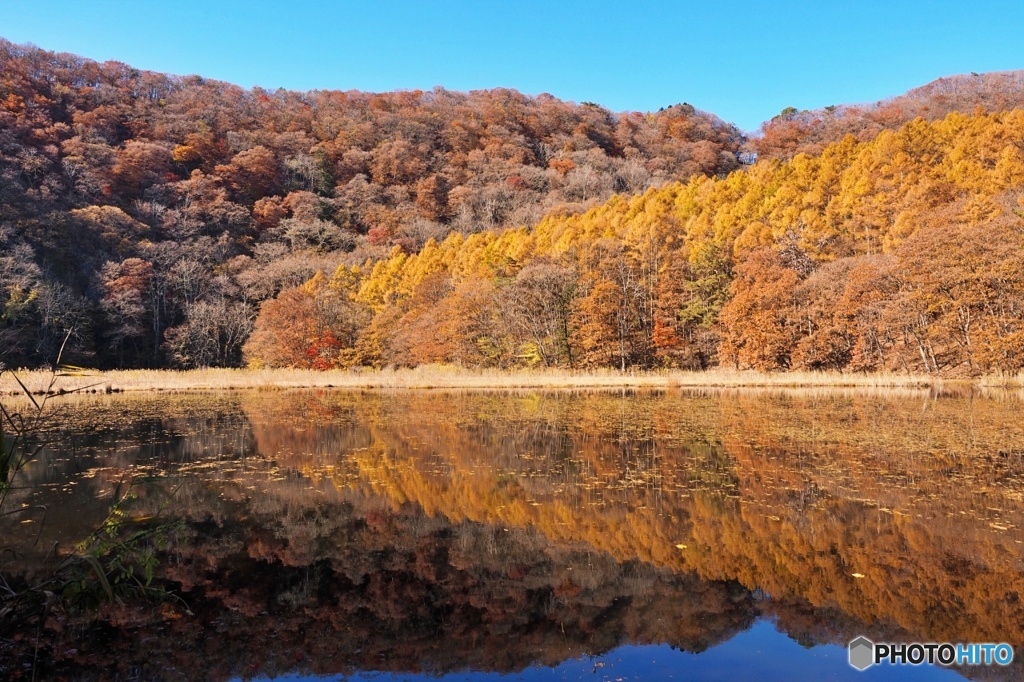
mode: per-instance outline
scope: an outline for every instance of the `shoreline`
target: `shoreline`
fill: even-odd
[[[364,369],[346,370],[260,369],[138,370],[83,371],[54,374],[44,370],[15,370],[14,374],[34,394],[153,392],[199,392],[225,390],[278,390],[312,388],[383,390],[392,389],[429,389],[612,388],[806,388],[905,388],[921,389],[940,388],[947,383],[1007,388],[1020,387],[1022,376],[992,377],[969,381],[951,381],[928,375],[884,374],[847,374],[835,372],[805,372],[771,373],[717,369],[702,371],[650,371],[621,373],[613,370],[585,371],[548,370],[481,370],[429,365],[410,369]],[[16,395],[24,392],[9,370],[0,375],[0,395]]]

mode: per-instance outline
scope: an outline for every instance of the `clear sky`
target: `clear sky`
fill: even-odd
[[[703,2],[633,0],[574,2],[521,0],[502,2],[451,0],[361,0],[0,0],[0,35],[12,41],[163,72],[203,75],[248,87],[363,90],[428,89],[438,84],[454,91],[508,86],[530,94],[547,92],[564,99],[597,102],[615,111],[654,110],[683,100],[751,131],[785,107],[816,108],[830,104],[869,102],[895,95],[944,75],[1024,68],[1024,0],[855,0]]]

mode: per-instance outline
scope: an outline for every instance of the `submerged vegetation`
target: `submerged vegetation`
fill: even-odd
[[[516,671],[631,644],[668,644],[696,653],[732,637],[762,617],[803,645],[844,644],[859,633],[892,641],[1024,641],[1019,558],[1024,537],[1024,435],[1019,428],[1020,396],[995,392],[990,400],[970,390],[698,389],[694,390],[365,392],[308,391],[162,395],[79,395],[59,404],[58,415],[81,440],[74,466],[59,447],[44,456],[62,484],[45,489],[46,503],[80,504],[66,527],[85,530],[104,511],[104,492],[123,471],[163,471],[181,487],[165,514],[186,526],[179,541],[162,554],[156,577],[181,592],[194,616],[173,602],[149,609],[104,609],[95,624],[44,635],[44,654],[52,671],[74,675],[194,677],[196,671],[217,679],[296,673]],[[164,509],[164,497],[142,488],[134,509],[145,515]]]
[[[91,531],[64,544],[40,545],[40,535],[51,514],[61,517],[57,510],[35,500],[40,490],[37,475],[31,475],[29,470],[47,465],[40,461],[47,450],[71,447],[66,430],[52,418],[50,401],[59,375],[51,371],[41,397],[37,399],[19,376],[9,370],[0,372],[19,387],[23,401],[13,401],[0,397],[0,524],[5,528],[0,543],[0,644],[16,633],[40,632],[44,625],[66,619],[80,613],[92,611],[101,604],[128,600],[167,599],[172,595],[152,584],[157,563],[156,551],[165,546],[181,524],[158,520],[159,513],[141,519],[129,511],[139,488],[155,482],[127,471],[116,484],[103,519]]]

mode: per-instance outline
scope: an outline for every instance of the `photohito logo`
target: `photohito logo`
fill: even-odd
[[[872,665],[887,661],[891,664],[901,664],[918,665],[925,663],[947,666],[952,665],[997,665],[1006,666],[1012,662],[1015,650],[1007,643],[977,643],[961,644],[943,643],[875,643],[863,636],[859,636],[849,643],[849,664],[861,672]]]

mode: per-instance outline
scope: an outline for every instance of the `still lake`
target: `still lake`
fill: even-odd
[[[0,532],[27,557],[72,545],[104,523],[113,495],[131,494],[123,509],[131,516],[179,522],[161,553],[156,577],[183,600],[103,609],[101,624],[67,626],[39,664],[46,675],[84,679],[519,679],[932,679],[1021,677],[1024,673],[1024,408],[1020,394],[964,390],[671,390],[659,391],[291,391],[61,397],[50,402],[61,438],[25,471],[15,502],[25,510],[3,520]],[[877,642],[1009,642],[1018,653],[1010,668],[877,665],[860,674],[847,663],[846,643],[862,634]]]

